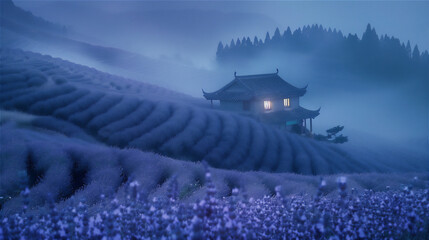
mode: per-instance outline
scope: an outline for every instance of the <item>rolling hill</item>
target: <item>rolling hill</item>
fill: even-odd
[[[336,102],[348,102],[347,109],[334,105],[324,111],[324,116],[336,122],[339,113],[355,119],[358,127],[347,144],[337,145],[290,133],[262,123],[253,118],[211,108],[204,99],[188,96],[201,86],[215,88],[226,71],[219,68],[215,71],[200,69],[186,63],[179,56],[177,60],[155,59],[115,48],[100,46],[79,39],[70,29],[47,21],[17,7],[10,0],[0,1],[0,186],[0,239],[216,239],[275,239],[287,237],[297,239],[372,239],[387,238],[426,239],[428,232],[429,151],[419,149],[427,143],[416,138],[416,144],[408,146],[403,134],[396,143],[388,142],[394,139],[381,127],[382,136],[365,135],[378,127],[371,120],[401,128],[410,135],[415,136],[410,127],[425,133],[415,119],[425,120],[402,109],[406,124],[398,124],[393,121],[398,115],[396,110],[413,105],[413,98],[409,98],[400,105],[385,95],[376,100],[366,95],[365,99],[387,102],[389,106],[373,107],[377,114],[351,94],[357,89],[336,85],[342,95],[332,96]],[[205,31],[211,34],[188,42],[199,52],[197,41],[217,35],[226,25],[230,31],[235,31],[230,19],[239,19],[238,25],[254,26],[234,12],[221,15],[215,11],[147,11],[143,14],[136,10],[130,18],[102,20],[106,16],[99,11],[91,13],[108,28],[123,27],[128,19],[141,19],[143,27],[178,26],[172,34],[186,33],[183,42]],[[233,49],[219,47],[218,61],[236,59],[231,54],[257,47],[245,39]],[[409,89],[419,105],[415,112],[427,105],[426,85],[418,84]],[[291,66],[299,76],[303,73],[297,58]],[[223,20],[209,29],[206,23],[216,16]],[[261,48],[279,45],[279,31],[269,44]],[[135,34],[125,34],[129,40],[146,32],[142,29]],[[298,33],[294,34],[300,44],[307,41]],[[316,100],[320,103],[330,95],[328,91]],[[383,43],[399,41],[383,36]],[[394,107],[394,118],[388,116],[390,106]],[[410,95],[401,87],[401,97]],[[160,19],[155,25],[147,19]],[[260,22],[260,18],[252,18],[251,22]],[[193,18],[179,19],[197,13]],[[163,15],[172,15],[166,22]],[[363,115],[357,108],[364,106]],[[427,51],[421,59],[427,61]],[[420,55],[412,61],[419,62]],[[379,115],[389,120],[383,122]],[[414,79],[407,79],[409,85]]]
[[[32,122],[34,126],[66,133],[79,129],[99,142],[111,146],[123,148],[132,148],[161,154],[172,158],[196,162],[204,160],[214,167],[244,171],[289,172],[312,175],[343,173],[416,171],[425,169],[424,161],[427,156],[410,154],[402,155],[398,153],[395,157],[387,159],[380,153],[375,154],[346,150],[340,146],[322,142],[281,131],[262,124],[252,119],[207,108],[198,100],[154,86],[140,83],[103,73],[96,70],[38,54],[13,50],[2,50],[0,108],[9,111],[18,111],[42,117]],[[402,158],[408,158],[408,163],[403,162]]]
[[[49,22],[26,11],[14,5],[12,1],[8,0],[0,2],[3,11],[8,13],[0,15],[1,47],[6,48],[20,49],[35,52],[39,52],[96,68],[109,73],[132,78],[142,82],[155,84],[167,88],[174,89],[183,93],[188,94],[195,95],[200,93],[200,87],[195,86],[195,78],[205,82],[204,86],[216,86],[216,80],[218,74],[207,70],[197,68],[183,64],[167,59],[158,59],[152,58],[136,53],[131,52],[118,48],[100,45],[80,39],[79,34],[71,29]]]
[[[23,200],[19,193],[26,185],[31,189],[29,209],[37,209],[53,198],[61,208],[77,201],[85,201],[88,205],[98,206],[101,194],[114,198],[122,198],[129,183],[137,180],[140,184],[137,191],[151,198],[165,196],[170,182],[176,179],[178,183],[178,198],[185,202],[192,202],[203,198],[207,189],[203,164],[172,159],[156,154],[135,149],[121,149],[107,146],[92,139],[83,132],[72,131],[73,135],[64,132],[65,125],[59,125],[57,130],[48,130],[37,124],[39,117],[24,115],[20,117],[15,116],[14,120],[5,121],[5,112],[2,112],[3,122],[0,128],[1,135],[0,144],[0,215],[6,215],[21,211]],[[245,172],[230,170],[210,168],[212,179],[217,190],[216,197],[230,197],[234,188],[246,189],[248,196],[255,198],[275,195],[275,186],[282,186],[281,195],[288,196],[302,195],[308,197],[316,194],[321,176],[312,176],[287,173]],[[327,183],[326,194],[333,197],[337,195],[336,179],[340,176],[347,176],[349,187],[361,192],[366,189],[377,191],[385,191],[387,186],[392,190],[399,190],[405,185],[413,185],[415,189],[425,189],[428,179],[427,172],[415,173],[378,173],[338,174],[324,176]],[[23,113],[13,113],[18,116]]]

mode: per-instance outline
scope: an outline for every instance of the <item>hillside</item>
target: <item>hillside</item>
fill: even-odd
[[[42,18],[35,16],[30,12],[17,7],[15,5],[11,0],[2,0],[0,4],[1,8],[1,12],[0,21],[2,27],[7,26],[14,24],[27,25],[25,26],[31,27],[32,31],[40,31],[53,33],[61,35],[67,33],[66,27],[55,24],[45,20]]]
[[[228,217],[239,216],[231,224],[248,224],[241,230],[250,234],[256,229],[263,229],[254,236],[275,236],[289,229],[296,229],[296,235],[317,235],[311,226],[327,227],[326,235],[367,234],[376,238],[389,229],[380,221],[390,214],[401,227],[416,215],[416,227],[427,225],[426,202],[428,180],[426,158],[397,154],[387,155],[382,150],[370,155],[359,148],[346,151],[340,147],[281,132],[247,118],[211,110],[182,95],[153,86],[114,76],[86,67],[34,53],[2,49],[0,63],[0,196],[1,235],[7,239],[22,234],[29,238],[72,236],[77,238],[111,236],[112,232],[124,237],[138,234],[152,238],[177,234],[175,222],[185,223],[183,236],[196,235],[200,221],[219,222],[218,228],[206,228],[202,236],[224,233],[222,219],[226,212]],[[332,217],[314,225],[319,216],[314,214],[314,205],[321,211],[333,211]],[[329,226],[343,227],[344,223],[361,225],[358,231],[330,230]],[[199,161],[206,159],[214,168],[208,168],[209,174],[202,164],[183,160]],[[278,232],[266,227],[281,224],[290,224]],[[410,230],[419,234],[415,239],[423,239],[427,229]],[[389,235],[409,233],[406,226]],[[211,216],[198,218],[204,211],[213,211]],[[356,217],[356,208],[363,219],[374,219],[369,223]],[[295,221],[296,216],[308,216],[310,220]],[[256,216],[260,219],[250,226],[248,219]],[[418,213],[410,216],[409,208]],[[168,155],[178,159],[169,158],[155,153]],[[405,209],[398,213],[398,204]],[[79,232],[87,226],[92,230]],[[135,224],[130,224],[129,219],[136,219]],[[238,202],[238,190],[242,193]],[[232,227],[231,234],[238,233]],[[338,199],[337,184],[340,190]],[[167,96],[169,101],[162,100]]]
[[[105,72],[135,79],[142,82],[155,84],[162,87],[176,90],[185,94],[200,95],[200,87],[195,84],[195,78],[206,81],[205,86],[216,86],[215,81],[217,74],[203,69],[199,69],[185,64],[180,64],[169,59],[155,59],[136,53],[113,47],[100,45],[85,41],[78,37],[80,34],[49,22],[30,13],[16,6],[9,0],[0,2],[3,10],[9,12],[0,16],[1,44],[3,48],[10,48],[42,53],[99,69]],[[57,32],[57,28],[63,30]]]
[[[414,171],[422,170],[425,155],[407,154],[396,154],[395,158],[385,159],[382,154],[367,154],[363,153],[351,154],[340,146],[316,141],[293,134],[283,132],[261,124],[252,119],[207,108],[192,99],[149,85],[126,80],[91,69],[60,60],[37,54],[12,50],[2,50],[1,73],[1,90],[0,107],[5,110],[22,112],[42,117],[31,122],[34,126],[66,133],[78,129],[102,143],[123,148],[133,148],[157,153],[177,159],[192,161],[200,161],[205,160],[213,167],[239,170],[243,171],[258,170],[273,172],[289,172],[314,175],[341,173]],[[402,162],[403,157],[410,159],[407,163]]]
[[[20,50],[14,50],[3,48],[1,51],[3,55],[1,61],[3,65],[7,64],[18,71],[23,70],[28,70],[27,76],[31,76],[33,68],[25,65],[27,64],[36,66],[36,69],[42,67],[41,71],[47,71],[51,81],[60,84],[71,80],[73,84],[84,88],[97,89],[103,91],[113,92],[147,98],[156,101],[163,99],[167,97],[181,102],[188,102],[196,105],[209,106],[206,102],[192,97],[188,95],[174,91],[148,83],[137,82],[128,78],[120,77],[106,73],[101,73],[95,69],[83,65],[77,64],[57,58],[53,58],[49,56],[28,52],[24,52]],[[23,66],[22,63],[23,60],[27,61]]]
[[[30,197],[30,208],[41,206],[47,201],[52,198],[59,203],[61,207],[71,204],[77,199],[85,199],[87,204],[92,205],[101,201],[100,195],[121,197],[126,190],[127,184],[134,180],[140,183],[138,191],[150,197],[164,197],[168,190],[168,185],[176,178],[178,182],[178,199],[188,202],[203,198],[207,188],[202,164],[176,160],[147,152],[143,152],[136,149],[121,149],[109,147],[92,140],[82,132],[75,130],[64,134],[67,125],[59,125],[57,129],[46,130],[38,124],[43,118],[25,116],[17,117],[13,120],[2,119],[0,145],[0,214],[9,214],[20,210],[22,203],[22,197],[19,193],[27,183],[31,190]],[[231,196],[233,188],[246,189],[247,194],[251,197],[258,198],[275,195],[275,186],[282,186],[281,194],[285,196],[293,196],[299,194],[306,196],[316,195],[320,176],[309,176],[286,173],[242,172],[211,168],[214,184],[217,190],[216,197],[226,197]],[[349,187],[361,192],[365,189],[371,189],[375,191],[384,191],[388,185],[391,190],[399,190],[404,185],[411,184],[417,189],[424,189],[428,180],[427,173],[393,173],[385,174],[375,173],[347,174]],[[327,196],[336,196],[336,178],[341,175],[324,176],[328,184],[326,191]],[[6,113],[2,112],[3,118]]]
[[[429,53],[393,37],[380,35],[369,24],[361,37],[316,25],[281,32],[277,28],[272,38],[268,32],[264,41],[257,37],[232,40],[229,46],[219,42],[216,57],[213,52],[217,39],[264,31],[282,22],[294,26],[315,21],[353,31],[369,19],[379,29],[424,44],[425,11],[429,4],[393,3],[363,4],[360,9],[344,3],[234,2],[58,1],[0,1],[0,239],[100,239],[105,240],[166,239],[330,239],[427,239],[429,235],[429,150],[428,146],[429,74]],[[298,93],[265,81],[270,79],[249,76],[241,82],[268,112],[304,106],[320,107],[320,115],[310,124],[312,133],[300,135],[264,123],[258,118],[223,109],[223,102],[212,104],[201,96],[201,89],[215,91],[234,77],[272,72],[276,70],[292,86],[309,86]],[[336,136],[337,129],[345,141],[325,141],[320,133]],[[240,90],[230,86],[231,93],[240,95]],[[397,21],[398,12],[407,17]],[[279,97],[284,98],[284,104],[276,104]],[[257,88],[253,88],[253,79],[257,79]]]

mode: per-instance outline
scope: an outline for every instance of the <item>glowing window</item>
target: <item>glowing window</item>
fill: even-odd
[[[266,110],[270,110],[271,108],[271,101],[264,101],[264,109]]]
[[[289,107],[290,105],[290,99],[289,98],[285,98],[284,101],[284,105],[285,107]]]

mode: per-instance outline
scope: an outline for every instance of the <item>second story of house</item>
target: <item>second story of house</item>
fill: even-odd
[[[288,83],[281,78],[277,72],[275,73],[237,76],[239,75],[234,75],[234,79],[222,88],[214,92],[208,93],[203,91],[204,97],[209,100],[220,100],[220,109],[245,113],[247,112],[257,114],[267,112],[286,111],[296,109],[300,107],[298,99],[306,93],[306,87],[302,88],[298,88]]]

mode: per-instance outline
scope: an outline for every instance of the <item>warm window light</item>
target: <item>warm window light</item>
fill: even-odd
[[[285,98],[284,101],[284,105],[285,107],[289,107],[290,105],[290,99],[289,98]]]
[[[270,110],[271,108],[271,101],[264,101],[264,109],[266,110]]]

